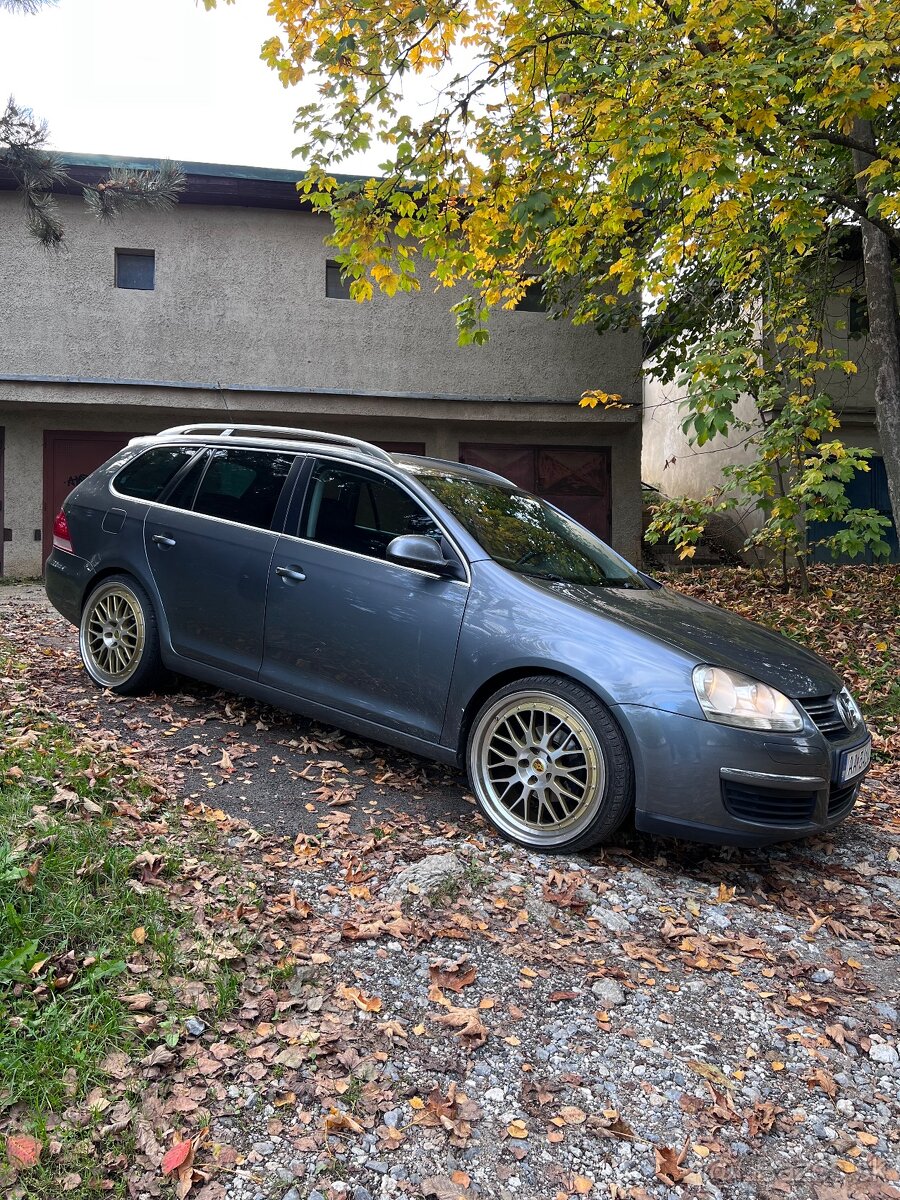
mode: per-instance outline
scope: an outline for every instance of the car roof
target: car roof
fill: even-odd
[[[434,472],[466,479],[477,479],[510,485],[510,481],[499,475],[481,468],[445,459],[401,453],[392,453],[372,443],[344,435],[321,431],[281,426],[217,424],[175,426],[152,435],[146,435],[130,439],[129,446],[149,447],[164,442],[176,441],[181,444],[229,447],[236,446],[267,449],[288,449],[311,454],[327,452],[365,466],[390,466],[414,477]]]

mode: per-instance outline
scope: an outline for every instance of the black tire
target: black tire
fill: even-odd
[[[549,675],[536,675],[515,681],[499,689],[481,706],[470,725],[466,747],[466,762],[470,784],[484,816],[503,837],[533,850],[550,853],[569,853],[583,850],[609,839],[629,816],[634,800],[634,776],[631,758],[625,738],[606,706],[592,693],[572,681]]]
[[[144,588],[133,578],[123,574],[105,577],[91,592],[84,605],[79,630],[79,647],[85,670],[96,685],[129,697],[155,691],[165,674],[160,654],[158,626],[152,602]]]

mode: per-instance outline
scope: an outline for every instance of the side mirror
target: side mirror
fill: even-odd
[[[440,547],[432,538],[422,535],[399,535],[388,544],[386,551],[386,559],[408,566],[444,577],[459,577],[458,567],[455,562],[446,560]]]

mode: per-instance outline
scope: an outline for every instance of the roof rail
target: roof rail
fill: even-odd
[[[191,424],[168,428],[154,436],[173,436],[212,435],[223,437],[245,434],[249,436],[264,434],[282,434],[293,440],[314,441],[351,448],[382,461],[393,462],[393,458],[387,451],[363,440],[347,436],[300,428],[247,424],[214,424]]]

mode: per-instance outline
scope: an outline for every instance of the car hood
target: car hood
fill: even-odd
[[[597,588],[529,579],[542,589],[683,652],[700,662],[733,669],[777,688],[789,696],[797,698],[830,694],[841,687],[841,680],[824,661],[789,638],[708,603],[692,599],[666,587],[650,590],[615,588]]]

